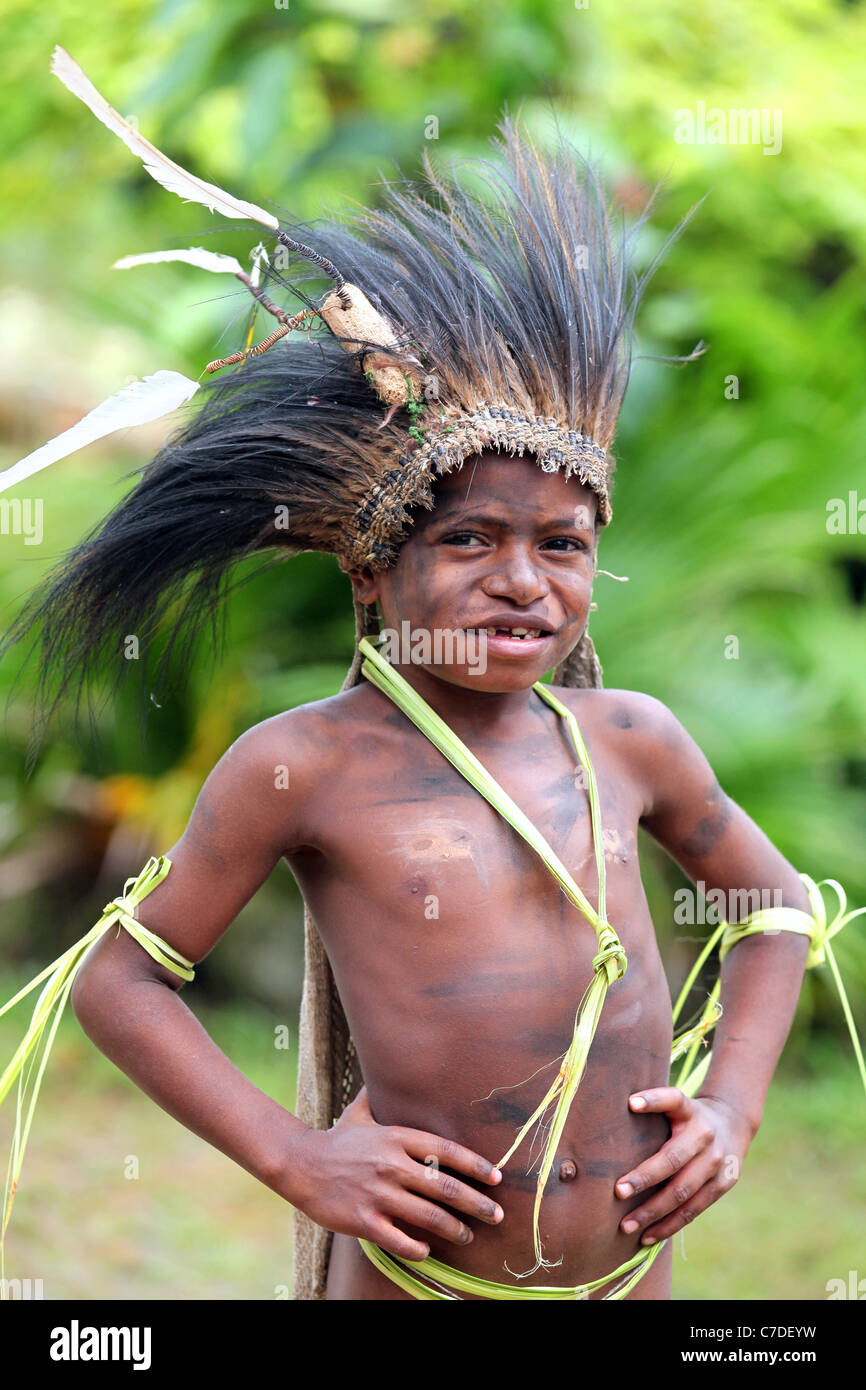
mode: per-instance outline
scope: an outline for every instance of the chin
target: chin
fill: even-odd
[[[487,693],[511,693],[531,688],[551,668],[548,664],[540,668],[537,662],[527,659],[520,662],[503,662],[489,659],[485,670],[467,664],[433,665],[426,668],[431,675],[450,684],[472,691]]]

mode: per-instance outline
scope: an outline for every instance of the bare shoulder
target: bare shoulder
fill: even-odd
[[[241,760],[253,767],[280,755],[290,758],[294,769],[301,774],[307,766],[321,771],[332,759],[339,759],[362,723],[366,723],[370,716],[369,692],[363,687],[354,687],[349,690],[281,712],[257,723],[241,734],[232,746]]]
[[[550,686],[551,690],[564,705],[572,711],[580,724],[581,717],[601,736],[606,731],[628,734],[628,741],[634,748],[640,742],[653,743],[668,749],[685,731],[677,718],[664,702],[644,692],[621,689],[605,689]]]
[[[320,783],[324,774],[345,765],[346,756],[383,721],[381,699],[365,681],[364,684],[277,714],[253,726],[237,739],[233,747],[253,771],[284,762],[294,775],[296,791],[300,793],[308,780]]]
[[[589,744],[615,759],[626,777],[637,788],[643,804],[642,817],[647,816],[686,788],[693,781],[705,786],[708,779],[715,780],[701,751],[676,716],[663,701],[643,692],[621,689],[568,688],[554,687],[554,693],[574,715]]]
[[[321,791],[323,780],[346,766],[347,753],[366,718],[365,691],[354,689],[323,700],[296,707],[262,720],[241,733],[219,758],[203,784],[183,840],[222,866],[234,860],[242,843],[246,853],[266,857],[275,851],[282,853],[305,842],[311,812]]]

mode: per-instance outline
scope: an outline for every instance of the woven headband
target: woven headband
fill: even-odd
[[[442,426],[414,450],[399,457],[398,466],[387,471],[374,485],[353,519],[343,558],[350,568],[384,568],[396,561],[398,542],[405,533],[409,506],[433,507],[432,478],[460,467],[466,458],[491,448],[521,457],[527,452],[533,454],[544,472],[563,470],[566,477],[574,476],[598,495],[600,524],[607,525],[612,517],[608,484],[607,452],[587,436],[564,428],[549,416],[530,417],[506,405],[479,403],[472,413],[463,412],[446,415]]]

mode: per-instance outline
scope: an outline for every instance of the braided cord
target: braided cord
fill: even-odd
[[[172,862],[165,856],[151,857],[137,876],[126,880],[123,895],[106,904],[100,919],[88,932],[0,1008],[0,1017],[45,981],[25,1035],[0,1077],[0,1105],[17,1079],[16,1117],[5,1185],[0,1236],[0,1278],[5,1277],[5,1238],[42,1080],[61,1017],[78,973],[91,946],[114,925],[125,928],[158,963],[188,981],[194,978],[193,964],[133,917],[135,908],[168,874]]]
[[[595,929],[600,949],[593,960],[593,978],[577,1009],[573,1039],[554,1082],[497,1167],[501,1169],[549,1107],[556,1102],[538,1179],[533,1216],[536,1268],[550,1265],[542,1257],[538,1225],[540,1203],[573,1098],[579,1085],[609,985],[626,973],[627,959],[616,932],[606,918],[606,879],[598,786],[586,747],[573,713],[540,681],[532,688],[564,718],[586,779],[598,880],[598,911],[591,905],[539,831],[446,724],[365,638],[360,641],[363,674],[395,703],[540,856],[565,893]],[[850,921],[866,912],[866,907],[848,912],[844,891],[834,879],[818,884],[801,873],[813,910],[811,914],[792,908],[762,909],[735,926],[722,921],[707,941],[684,984],[671,1012],[675,1023],[703,964],[719,942],[720,962],[737,942],[759,932],[790,930],[808,935],[811,943],[807,969],[827,960],[833,973],[866,1092],[866,1069],[853,1017],[829,941]],[[646,1248],[611,1275],[579,1287],[503,1285],[465,1274],[429,1257],[419,1262],[397,1261],[372,1243],[360,1241],[366,1255],[389,1278],[417,1298],[440,1300],[458,1297],[450,1288],[492,1299],[579,1299],[623,1273],[630,1277],[606,1298],[623,1298],[649,1268],[665,1241]],[[673,1039],[671,1063],[686,1054],[676,1085],[692,1097],[704,1079],[711,1057],[709,1052],[695,1065],[696,1054],[721,1015],[720,983],[717,979],[698,1022]],[[838,912],[829,920],[820,889],[827,884],[838,897]]]
[[[593,977],[577,1009],[572,1040],[552,1085],[497,1166],[501,1169],[540,1119],[555,1104],[537,1180],[533,1217],[535,1268],[548,1267],[541,1250],[539,1216],[544,1190],[574,1096],[579,1086],[609,986],[626,972],[627,958],[615,930],[603,915],[606,885],[603,842],[597,784],[583,739],[573,717],[540,681],[534,688],[565,717],[587,780],[599,887],[599,910],[594,909],[546,839],[473,754],[366,637],[358,644],[365,658],[361,672],[389,697],[523,838],[547,866],[570,901],[577,906],[595,930],[599,948],[593,962]]]

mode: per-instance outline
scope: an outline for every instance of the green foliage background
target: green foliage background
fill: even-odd
[[[561,124],[604,162],[613,188],[633,207],[664,177],[654,228],[641,243],[644,258],[697,200],[708,195],[654,280],[639,323],[639,354],[687,353],[702,338],[708,353],[684,369],[645,359],[636,364],[619,434],[614,524],[603,540],[599,563],[629,583],[599,577],[592,630],[609,685],[644,690],[666,701],[702,746],[723,784],[801,871],[841,879],[853,904],[866,903],[865,535],[828,531],[828,502],[864,496],[866,172],[862,70],[866,6],[816,0],[638,5],[592,0],[585,10],[558,0],[324,0],[281,7],[258,0],[112,0],[108,11],[70,0],[47,7],[2,0],[0,141],[6,151],[0,191],[1,468],[61,430],[128,379],[166,366],[196,377],[206,361],[241,346],[248,322],[244,294],[186,266],[111,271],[119,255],[198,243],[245,258],[257,237],[166,194],[48,71],[53,44],[65,45],[108,99],[176,160],[244,197],[305,217],[374,197],[377,177],[416,172],[425,146],[440,158],[484,153],[502,108],[519,108],[542,137],[555,107]],[[141,739],[132,691],[100,716],[100,747],[58,729],[29,780],[24,766],[32,713],[32,676],[8,659],[0,671],[0,702],[11,696],[0,748],[0,951],[16,973],[33,972],[88,927],[125,877],[178,838],[206,773],[236,736],[255,721],[338,689],[351,654],[349,584],[330,557],[307,555],[253,576],[229,601],[226,653],[212,667],[206,650],[188,688],[154,692],[147,741]],[[167,431],[159,424],[74,455],[9,495],[44,497],[44,541],[0,533],[0,626],[5,627],[41,573],[99,522]],[[300,899],[287,870],[277,870],[202,970],[202,987],[213,1002],[238,997],[283,1011],[300,986]],[[782,151],[768,156],[759,144],[677,144],[677,110],[699,104],[781,112]],[[695,946],[677,942],[671,914],[679,872],[645,840],[642,869],[674,984]],[[838,1006],[824,977],[808,976],[786,1063],[801,1064],[817,1030],[840,1036]],[[852,924],[837,951],[859,1019],[866,1004],[866,932]]]

